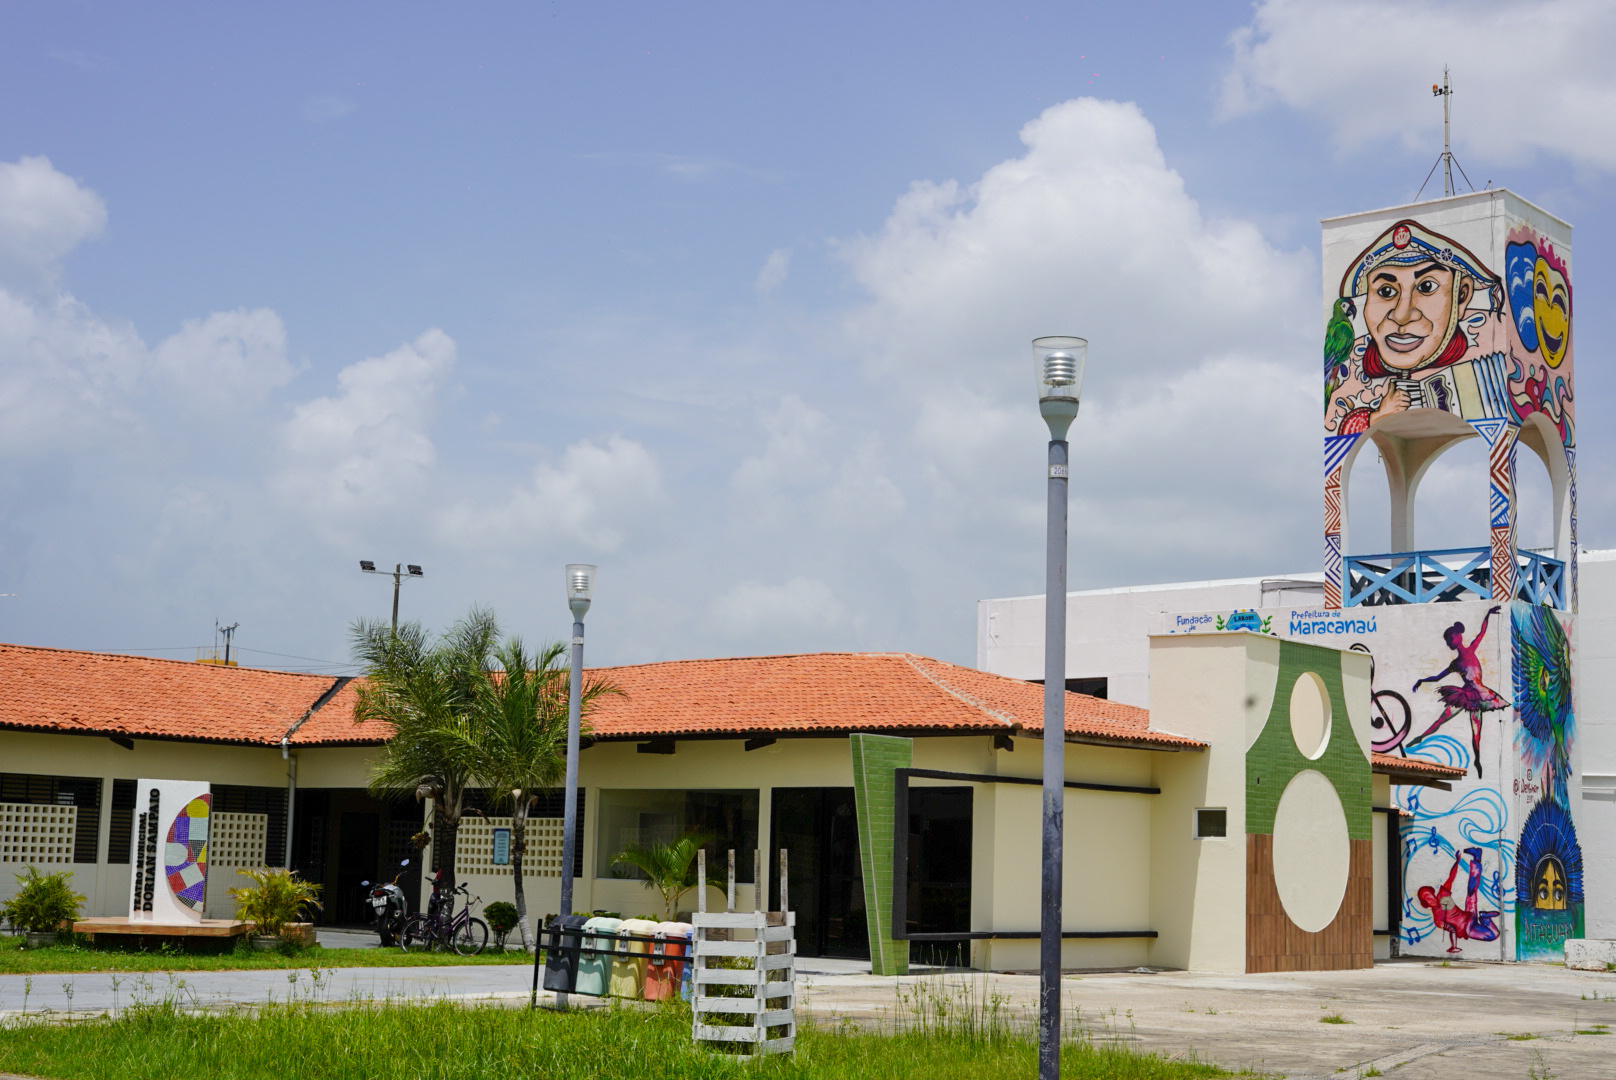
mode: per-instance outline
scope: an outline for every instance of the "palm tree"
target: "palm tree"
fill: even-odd
[[[494,657],[500,669],[483,680],[466,726],[456,733],[456,759],[465,761],[475,783],[489,792],[494,807],[510,809],[512,821],[511,858],[518,923],[524,948],[532,951],[534,944],[526,906],[523,867],[527,848],[526,823],[539,795],[555,788],[564,780],[570,674],[566,666],[566,645],[550,642],[529,654],[520,638],[511,637],[501,645]],[[583,687],[581,698],[585,718],[599,695],[622,692],[605,680],[592,680]],[[561,873],[571,873],[571,867],[561,867]]]
[[[646,874],[648,887],[660,893],[668,920],[675,917],[679,900],[684,894],[698,887],[696,859],[698,851],[714,839],[711,834],[691,829],[670,843],[657,841],[647,845],[631,845],[614,857],[613,864],[632,865]],[[724,887],[728,881],[709,875],[705,884]]]
[[[369,789],[380,797],[413,796],[418,802],[430,801],[434,810],[433,840],[444,887],[454,889],[456,841],[473,766],[465,751],[471,716],[486,683],[499,631],[492,611],[475,607],[436,642],[430,642],[420,623],[410,622],[393,629],[388,623],[360,620],[352,628],[353,654],[365,669],[365,679],[357,684],[356,722],[384,721],[395,728],[372,772]]]

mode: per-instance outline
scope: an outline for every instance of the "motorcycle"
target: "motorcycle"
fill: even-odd
[[[397,883],[411,860],[406,859],[400,863],[401,871],[390,883],[375,883],[366,899],[372,908],[372,921],[378,929],[381,945],[386,948],[396,944],[409,913],[407,899],[404,891]],[[373,883],[369,881],[362,881],[361,886],[371,887]]]

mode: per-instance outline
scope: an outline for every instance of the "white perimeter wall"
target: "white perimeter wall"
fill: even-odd
[[[1579,826],[1583,835],[1586,933],[1593,938],[1616,939],[1616,549],[1582,553],[1579,562],[1579,616],[1576,622],[1579,677],[1576,697],[1583,772],[1583,788]]]
[[[1164,613],[1244,609],[1265,606],[1303,606],[1322,602],[1322,573],[1304,573],[1271,577],[1170,584],[1070,593],[1067,602],[1067,645],[1066,674],[1068,678],[1107,677],[1109,699],[1141,707],[1149,706],[1149,643],[1154,617]],[[977,668],[1019,679],[1042,680],[1045,601],[1041,595],[979,601]]]

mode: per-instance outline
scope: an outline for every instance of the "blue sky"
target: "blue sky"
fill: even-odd
[[[533,638],[565,632],[560,565],[586,559],[603,567],[590,658],[602,662],[824,649],[905,649],[970,662],[977,598],[1033,592],[1041,585],[1041,426],[1029,401],[1027,339],[1044,332],[1085,332],[1093,342],[1090,391],[1074,442],[1073,583],[1080,587],[1297,570],[1317,565],[1317,219],[1411,199],[1440,147],[1440,108],[1427,89],[1446,62],[1455,70],[1456,151],[1474,183],[1509,186],[1576,224],[1578,310],[1601,311],[1612,282],[1613,14],[1592,2],[1264,3],[941,5],[499,5],[35,5],[13,11],[0,51],[0,291],[0,593],[0,640],[189,657],[219,617],[265,667],[344,661],[349,620],[386,613],[387,587],[358,573],[358,558],[423,563],[403,609],[439,627],[478,601]],[[1590,318],[1577,324],[1583,541],[1610,547],[1607,332]],[[1485,511],[1465,476],[1429,486],[1426,544],[1479,543],[1465,524]]]

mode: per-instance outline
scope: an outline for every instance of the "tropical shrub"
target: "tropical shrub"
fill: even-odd
[[[697,881],[697,855],[701,848],[713,840],[712,834],[693,829],[670,843],[656,842],[646,845],[631,845],[616,855],[612,863],[634,866],[647,875],[646,886],[661,895],[666,919],[673,919],[681,896],[703,884]],[[726,881],[709,875],[706,883],[723,887]]]
[[[281,868],[264,867],[257,869],[245,869],[238,871],[256,884],[254,888],[230,888],[229,893],[237,902],[236,918],[254,924],[257,933],[266,936],[280,936],[287,923],[300,921],[306,908],[321,908],[318,896],[321,886],[298,877],[296,872]]]
[[[15,876],[20,886],[17,894],[0,906],[0,916],[13,926],[34,933],[46,933],[58,930],[63,923],[77,920],[86,897],[73,891],[70,883],[71,871],[63,871],[51,874],[41,874],[34,866],[28,866],[23,873]]]

